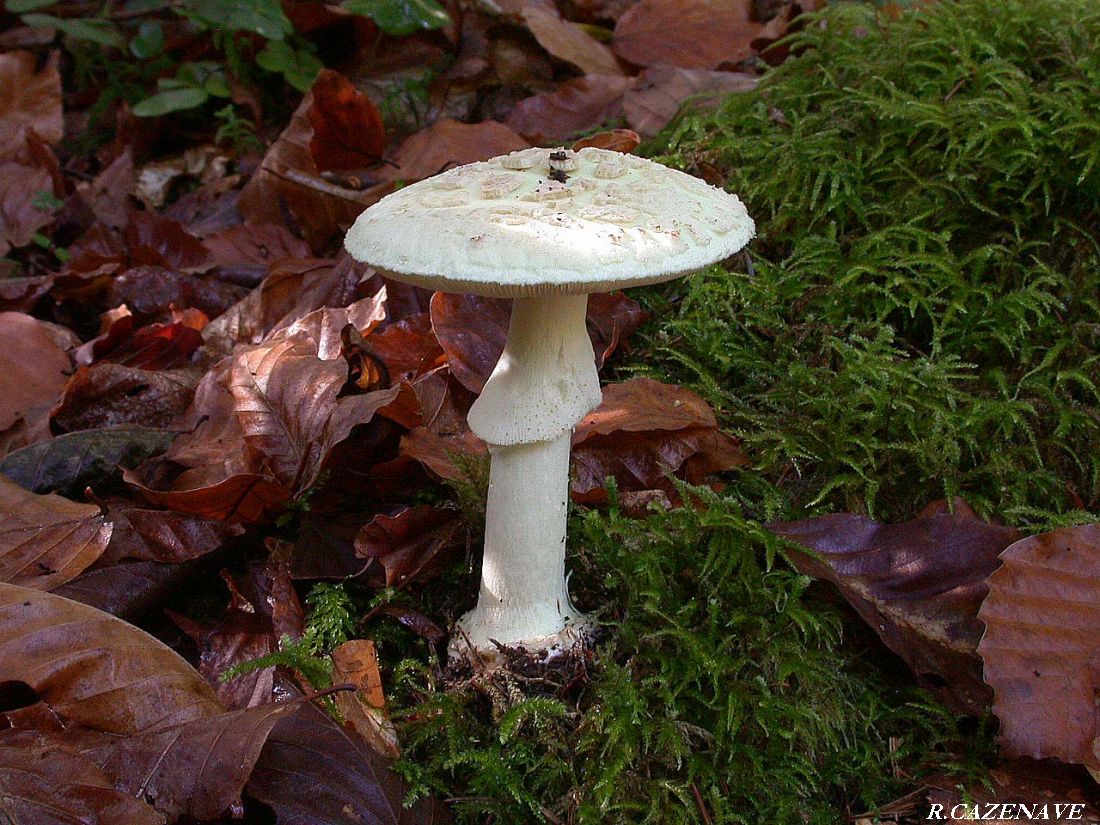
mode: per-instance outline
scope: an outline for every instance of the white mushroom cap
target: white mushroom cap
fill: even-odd
[[[590,293],[659,282],[697,270],[739,251],[754,236],[755,226],[739,198],[689,175],[642,158],[590,147],[575,153],[568,150],[529,149],[456,168],[398,190],[363,212],[344,239],[349,254],[406,282],[436,290],[506,297],[555,293]]]

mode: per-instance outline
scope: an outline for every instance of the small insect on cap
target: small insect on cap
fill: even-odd
[[[363,212],[346,236],[345,245],[350,255],[403,281],[436,290],[503,297],[528,296],[557,292],[580,294],[660,282],[697,270],[739,251],[754,236],[755,226],[739,198],[689,175],[642,158],[595,148],[550,150],[533,148],[458,167],[394,192]]]

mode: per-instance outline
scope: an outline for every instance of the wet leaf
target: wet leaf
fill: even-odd
[[[988,594],[977,617],[986,627],[978,649],[984,664],[985,679],[994,691],[993,711],[1000,721],[1000,741],[1008,754],[1042,759],[1052,757],[1084,765],[1095,773],[1100,772],[1100,722],[1095,698],[1100,694],[1100,662],[1095,641],[1100,630],[1100,525],[1093,524],[1061,529],[1017,541],[1000,554],[1002,566],[988,577]]]
[[[45,590],[54,588],[75,577],[102,555],[111,537],[112,526],[103,516],[97,506],[80,504],[56,495],[37,495],[24,489],[4,476],[0,476],[0,581]]]
[[[620,58],[638,66],[670,65],[684,68],[713,69],[724,63],[735,64],[753,55],[752,41],[770,31],[767,26],[750,20],[752,0],[642,0],[622,14],[616,25],[610,49]]]
[[[928,685],[944,688],[946,698],[959,708],[980,714],[989,702],[989,692],[981,680],[981,664],[976,651],[982,628],[977,619],[978,608],[987,592],[986,578],[999,565],[997,555],[1019,536],[1015,529],[987,523],[976,516],[960,499],[953,514],[942,501],[928,506],[912,521],[887,525],[856,514],[832,514],[803,521],[768,525],[772,531],[818,552],[822,558],[793,553],[791,559],[802,572],[830,581],[892,651],[898,654]]]
[[[196,572],[196,564],[191,562],[167,564],[155,562],[123,562],[89,570],[53,591],[57,595],[73,600],[126,620],[133,621],[150,612],[161,609],[166,599],[181,587],[189,583]]]
[[[658,65],[645,69],[634,87],[625,93],[622,105],[628,124],[641,135],[648,138],[657,134],[686,106],[693,111],[706,107],[716,107],[729,93],[750,91],[757,86],[758,78],[750,74],[682,68],[676,66]]]
[[[360,557],[375,559],[385,569],[385,586],[405,587],[415,581],[429,577],[449,553],[465,546],[465,533],[463,520],[457,511],[437,509],[428,505],[420,505],[400,511],[394,516],[379,515],[361,529],[355,541],[356,554]]]
[[[165,818],[143,802],[116,788],[112,780],[85,756],[50,736],[31,730],[17,731],[0,731],[0,789],[4,789],[0,812],[17,825],[85,825],[89,823],[125,823],[129,825],[163,825]]]
[[[154,730],[221,713],[222,708],[205,682],[182,658],[148,634],[110,615],[58,596],[8,584],[0,584],[0,672],[29,685],[39,697],[70,722],[105,732],[125,734]]]
[[[533,96],[518,102],[507,117],[506,124],[528,140],[536,144],[545,144],[565,141],[578,133],[621,117],[623,96],[634,84],[634,78],[594,74],[568,80],[558,86],[554,91]]]
[[[373,751],[360,737],[339,727],[323,712],[307,704],[290,717],[279,722],[271,733],[247,786],[250,795],[272,807],[279,825],[343,825],[350,821],[380,825],[446,825],[451,819],[443,804],[433,799],[421,799],[408,809],[403,804],[408,785],[390,768],[389,760]],[[303,788],[310,788],[308,795],[301,792]]]
[[[151,456],[163,453],[177,436],[175,432],[139,427],[126,427],[115,429],[92,429],[66,434],[16,450],[0,460],[0,472],[27,490],[37,493],[54,492],[76,498],[89,486],[97,486],[109,480],[121,468],[132,468]]]

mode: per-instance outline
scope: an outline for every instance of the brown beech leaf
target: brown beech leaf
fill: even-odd
[[[72,367],[66,344],[75,343],[75,336],[67,339],[58,336],[58,328],[21,313],[0,312],[0,433],[21,422],[32,427],[43,422],[43,418],[58,401],[65,389]]]
[[[102,222],[117,229],[122,229],[128,221],[131,210],[129,195],[135,184],[135,169],[131,147],[127,147],[91,181],[78,184],[77,191],[92,213]]]
[[[729,93],[750,91],[758,85],[758,78],[750,74],[682,68],[677,66],[657,65],[645,69],[634,87],[625,93],[622,106],[628,124],[644,137],[652,137],[662,129],[688,104],[692,110],[704,107],[714,107]]]
[[[132,211],[128,225],[122,234],[128,249],[130,266],[150,265],[164,267],[188,273],[202,272],[210,268],[213,263],[209,252],[200,240],[187,232],[179,222],[152,212],[142,211]]]
[[[167,563],[179,563],[199,558],[218,550],[227,540],[244,534],[244,527],[165,510],[151,510],[128,506],[112,506],[110,513],[114,523],[114,530],[104,558],[114,562],[129,561],[149,561]]]
[[[430,126],[415,133],[405,140],[393,158],[394,166],[385,166],[378,174],[386,180],[403,180],[409,182],[429,177],[450,167],[483,160],[519,149],[529,148],[530,144],[507,125],[490,120],[469,124],[442,117]]]
[[[262,224],[253,226],[236,226],[227,228],[204,239],[204,243],[221,273],[231,273],[233,280],[239,283],[259,283],[274,262],[286,259],[298,261],[312,257],[309,246],[289,232],[284,225]]]
[[[857,514],[833,514],[796,522],[770,524],[771,531],[816,551],[821,557],[793,553],[791,559],[801,572],[830,581],[892,651],[898,654],[923,681],[945,690],[944,697],[959,709],[978,714],[988,705],[989,693],[981,678],[981,663],[975,650],[982,631],[977,618],[978,608],[987,592],[986,578],[998,565],[997,555],[1020,535],[1015,529],[984,522],[958,498],[954,513],[948,511],[945,502],[932,503],[911,521],[886,526]]]
[[[586,321],[588,333],[593,345],[597,368],[601,368],[607,360],[641,324],[647,316],[638,303],[630,299],[623,291],[612,293],[594,293],[589,296]]]
[[[574,500],[589,503],[606,502],[605,477],[613,476],[623,492],[660,489],[675,499],[674,487],[665,475],[671,472],[694,484],[703,483],[710,474],[743,466],[748,463],[735,440],[719,431],[714,413],[702,398],[681,387],[641,378],[604,387],[602,404],[578,424],[574,432],[572,461],[575,476],[571,487]]]
[[[57,595],[79,602],[104,612],[131,621],[155,610],[161,610],[166,599],[179,588],[194,580],[198,562],[164,564],[156,562],[122,562],[89,570],[53,591]]]
[[[102,348],[94,348],[96,358],[140,369],[152,370],[178,368],[185,366],[204,342],[200,331],[185,323],[155,324],[133,329],[132,315],[129,324],[124,323],[117,337],[109,333]]]
[[[218,316],[242,298],[245,293],[244,288],[222,282],[203,279],[196,276],[157,266],[132,267],[111,280],[105,303],[111,307],[123,304],[142,322],[170,322],[176,319],[172,312],[191,308],[200,310],[210,317]]]
[[[313,143],[317,135],[313,122],[318,116],[311,114],[315,106],[315,95],[311,92],[305,95],[283,132],[267,152],[260,166],[241,192],[237,205],[248,225],[285,225],[289,216],[294,230],[316,251],[337,234],[345,232],[361,211],[392,190],[392,184],[386,183],[363,190],[345,188],[324,178],[314,158]],[[332,135],[338,142],[331,149],[340,149],[340,136]],[[328,159],[319,145],[322,159]],[[322,135],[322,144],[327,145]],[[330,81],[319,81],[324,85]]]
[[[400,447],[403,454],[415,459],[441,479],[455,481],[466,480],[466,475],[454,462],[453,454],[472,456],[482,456],[488,461],[488,447],[467,428],[461,435],[446,437],[438,434],[426,427],[419,427],[412,430],[402,438]]]
[[[110,363],[101,363],[80,368],[69,382],[60,404],[52,413],[52,422],[67,431],[107,428],[131,425],[164,429],[187,409],[192,399],[199,376],[196,372],[188,369],[151,371]]]
[[[0,672],[8,678],[24,682],[69,722],[109,733],[133,734],[179,724],[223,712],[221,705],[198,673],[177,654],[145,632],[103,612],[59,596],[9,584],[0,584]]]
[[[574,142],[571,148],[575,151],[585,148],[591,147],[626,153],[631,153],[641,144],[641,138],[637,133],[630,129],[617,128],[590,136]]]
[[[52,589],[75,577],[102,555],[111,537],[112,524],[105,519],[97,506],[80,504],[56,495],[37,495],[24,489],[5,476],[0,475],[0,581],[43,590]]]
[[[385,132],[380,112],[368,96],[358,91],[348,78],[337,72],[325,69],[321,71],[310,91],[313,101],[306,114],[313,131],[309,146],[317,171],[340,170],[361,170],[380,161],[385,145]]]
[[[622,70],[609,48],[596,40],[578,25],[563,18],[552,0],[523,0],[520,16],[524,23],[544,49],[556,58],[572,64],[587,74],[602,75],[622,75]]]
[[[591,74],[565,81],[555,91],[536,95],[518,102],[506,119],[506,124],[535,145],[564,141],[579,132],[621,117],[623,96],[634,84],[634,77]]]
[[[53,193],[53,186],[49,170],[41,165],[8,160],[0,162],[0,254],[7,253],[12,247],[19,248],[26,246],[32,242],[36,233],[53,220],[53,209],[39,204],[39,192]]]
[[[444,353],[433,332],[430,313],[424,312],[388,325],[369,334],[365,341],[374,353],[383,360],[392,380],[411,380],[445,363]]]
[[[164,825],[165,817],[130,794],[115,787],[114,782],[87,757],[50,736],[33,730],[2,730],[0,734],[0,788],[3,792],[0,811],[11,822],[21,825],[84,825],[88,823],[125,823],[129,825]]]
[[[375,559],[385,569],[385,586],[405,587],[412,582],[430,577],[446,554],[466,545],[463,519],[458,511],[437,509],[429,505],[418,505],[401,511],[392,516],[378,515],[360,531],[354,543],[358,557]]]
[[[147,800],[173,822],[184,816],[201,821],[214,819],[231,806],[240,803],[240,795],[273,727],[296,711],[301,702],[296,700],[212,715],[128,736],[100,733],[78,736],[81,752],[113,780],[118,789]]]
[[[988,578],[988,594],[977,617],[986,627],[978,649],[984,664],[985,679],[994,691],[993,711],[1000,721],[1000,739],[1008,754],[1041,759],[1051,757],[1084,765],[1096,775],[1100,770],[1100,720],[1095,699],[1100,691],[1100,653],[1095,642],[1100,628],[1100,524],[1063,528],[1017,541],[1001,553],[1002,566]]]
[[[32,130],[41,139],[52,144],[58,143],[63,136],[62,85],[58,67],[59,53],[53,50],[44,65],[39,69],[37,56],[22,50],[0,54],[0,141],[0,158],[10,158],[24,151],[26,136]]]
[[[271,513],[282,507],[290,495],[288,490],[270,477],[254,473],[240,473],[216,479],[201,479],[185,474],[177,480],[174,489],[162,490],[149,487],[133,471],[124,471],[123,478],[151,503],[173,510],[206,518],[244,524],[267,522]]]
[[[436,292],[431,301],[431,321],[433,331],[446,356],[450,371],[461,384],[473,392],[479,393],[503,351],[511,313],[511,300],[463,294]]]
[[[664,64],[686,68],[712,69],[724,63],[737,63],[753,55],[751,42],[769,31],[767,26],[750,20],[752,0],[641,0],[619,17],[610,47],[618,57],[640,67]]]
[[[348,822],[367,823],[371,825],[445,825],[452,821],[444,805],[433,798],[423,798],[407,809],[403,802],[409,786],[391,769],[389,760],[378,754],[352,731],[338,726],[327,714],[310,704],[304,704],[290,717],[279,722],[269,736],[247,786],[248,794],[273,808],[278,825],[341,825]]]
[[[400,755],[396,729],[386,715],[385,701],[376,649],[373,641],[358,639],[342,643],[330,654],[333,668],[332,677],[333,685],[352,684],[356,690],[337,693],[334,698],[340,712],[357,733],[375,750],[383,756],[399,759]]]

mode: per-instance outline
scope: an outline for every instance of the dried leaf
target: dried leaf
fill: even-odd
[[[58,596],[8,584],[0,584],[0,673],[25,683],[69,722],[105,732],[129,734],[158,729],[221,713],[222,709],[209,687],[182,658],[148,634],[110,615]]]
[[[623,73],[610,49],[590,36],[583,28],[563,18],[551,0],[524,0],[520,14],[522,20],[542,47],[554,57],[574,65],[586,74],[615,76]]]
[[[634,87],[625,93],[622,106],[628,124],[644,137],[652,137],[672,121],[687,103],[692,111],[702,108],[716,106],[730,93],[751,91],[757,87],[758,78],[751,74],[682,68],[676,66],[658,65],[645,69]]]
[[[314,132],[308,146],[316,168],[320,172],[331,170],[359,170],[373,165],[381,159],[385,143],[385,133],[381,115],[369,97],[358,91],[348,78],[334,71],[322,69],[311,89],[312,105],[305,114]]]
[[[342,644],[331,652],[333,685],[352,684],[356,690],[336,694],[335,701],[342,715],[361,737],[378,753],[395,759],[401,757],[395,727],[386,715],[380,668],[374,643],[368,640],[356,639]]]
[[[451,167],[486,159],[531,146],[507,125],[490,120],[469,124],[442,117],[431,125],[407,138],[393,158],[394,166],[387,166],[378,173],[386,180],[401,180],[409,182],[429,177]]]
[[[458,511],[437,509],[429,505],[417,505],[403,510],[392,516],[378,515],[360,531],[354,543],[358,557],[375,559],[385,569],[385,586],[405,587],[415,581],[429,577],[447,554],[465,545],[464,523]]]
[[[117,427],[131,425],[161,429],[168,427],[189,407],[199,375],[189,370],[171,370],[151,371],[110,363],[102,363],[80,368],[70,381],[60,404],[52,413],[53,422],[67,431]]]
[[[165,818],[143,802],[115,788],[114,783],[91,760],[51,737],[33,730],[15,731],[0,731],[0,788],[3,792],[0,811],[10,822],[20,825],[84,825],[88,823],[125,823],[129,825],[163,825]]]
[[[573,143],[572,150],[577,151],[583,148],[591,147],[624,153],[631,153],[640,145],[641,139],[637,133],[630,129],[618,128],[596,134]]]
[[[365,341],[374,353],[384,361],[392,381],[412,380],[444,363],[444,353],[432,330],[430,313],[424,312],[391,324],[370,334]]]
[[[795,553],[791,558],[800,571],[835,583],[843,596],[894,652],[901,656],[920,678],[947,691],[945,697],[958,708],[980,714],[989,702],[989,691],[982,682],[980,661],[975,650],[982,631],[976,615],[987,590],[986,578],[998,565],[997,555],[1019,536],[1015,529],[983,522],[959,499],[954,513],[947,511],[944,501],[927,506],[914,520],[888,526],[856,514],[833,514],[803,521],[768,525],[772,531],[821,553],[822,559]]]
[[[123,478],[149,502],[180,512],[217,520],[246,524],[266,522],[271,513],[280,508],[290,496],[287,489],[269,477],[251,473],[242,473],[204,483],[194,479],[177,479],[178,486],[169,490],[159,490],[148,487],[132,471],[124,471]],[[187,486],[187,481],[192,481],[194,486]]]
[[[564,141],[577,133],[622,117],[622,97],[634,84],[634,78],[630,77],[591,74],[565,81],[552,92],[535,95],[518,102],[506,119],[506,124],[528,140],[536,144],[544,144]]]
[[[179,563],[199,558],[217,550],[229,539],[244,534],[243,527],[165,510],[152,510],[112,504],[110,514],[114,522],[114,530],[104,558],[114,561],[148,561],[168,563]]]
[[[71,497],[78,497],[86,487],[99,485],[111,478],[121,468],[133,468],[148,458],[166,451],[176,436],[175,432],[138,427],[124,427],[116,429],[93,429],[66,434],[16,450],[0,460],[0,472],[25,489],[37,493],[54,492]]]
[[[180,588],[192,581],[196,571],[196,563],[123,562],[89,570],[53,591],[57,595],[73,600],[126,620],[132,621],[154,610],[160,610],[165,600]]]
[[[21,313],[0,312],[0,433],[21,421],[31,426],[42,421],[64,392],[72,366],[71,361],[64,347],[65,340],[59,340],[56,328]]]
[[[511,300],[463,294],[436,292],[431,301],[431,319],[433,331],[446,356],[450,371],[461,384],[473,392],[480,393],[504,348],[511,312]]]
[[[6,254],[11,247],[20,248],[32,243],[36,234],[53,220],[53,209],[40,204],[40,193],[53,193],[53,185],[49,170],[41,165],[24,163],[16,161],[2,161],[0,165],[0,254]]]
[[[58,67],[59,53],[53,50],[41,70],[37,68],[38,60],[34,54],[26,51],[10,51],[0,55],[0,119],[0,158],[11,158],[23,152],[27,133],[33,131],[41,139],[52,144],[60,143],[64,130],[62,104],[62,84]]]
[[[210,268],[213,263],[209,252],[200,240],[187,232],[179,222],[152,212],[134,211],[122,236],[127,246],[130,266],[150,265],[163,267],[188,273],[201,272]]]
[[[1002,566],[988,577],[988,594],[977,617],[986,627],[978,649],[984,664],[985,679],[994,691],[993,711],[1000,721],[1000,739],[1008,754],[1038,759],[1056,757],[1064,761],[1084,764],[1092,773],[1100,772],[1100,725],[1095,698],[1100,694],[1100,659],[1095,641],[1100,628],[1100,524],[1066,528],[1016,541],[1000,555]]]
[[[620,58],[639,67],[664,64],[686,68],[713,69],[724,63],[736,64],[752,55],[751,41],[765,33],[766,25],[750,21],[751,0],[642,0],[622,14],[616,25],[610,49]]]
[[[484,455],[488,461],[487,445],[467,429],[461,436],[444,437],[425,427],[419,427],[411,431],[401,439],[401,452],[418,461],[430,470],[441,479],[455,481],[465,480],[466,476],[454,462],[452,454],[456,453],[471,456]]]
[[[236,226],[227,228],[204,239],[204,244],[222,273],[231,273],[233,280],[239,283],[260,283],[274,262],[289,259],[297,262],[312,255],[307,243],[294,236],[284,225],[261,224],[252,226]]]
[[[117,229],[123,228],[128,221],[131,210],[129,195],[135,184],[135,171],[131,147],[127,146],[122,152],[91,181],[78,184],[77,191],[92,213],[102,222]]]
[[[444,825],[452,821],[445,807],[433,798],[421,799],[408,809],[403,806],[407,785],[390,767],[389,761],[375,752],[353,733],[339,727],[323,712],[308,703],[290,717],[279,722],[271,733],[247,786],[248,794],[274,808],[278,825],[341,825],[348,822],[370,823],[380,825]]]
[[[0,476],[0,581],[48,591],[73,578],[94,562],[104,551],[112,533],[112,525],[106,521],[97,506],[79,504],[55,495],[37,495],[24,489],[4,476]]]

